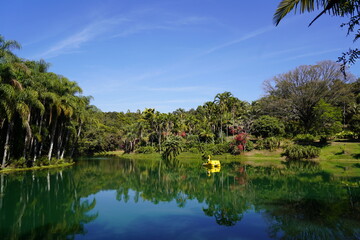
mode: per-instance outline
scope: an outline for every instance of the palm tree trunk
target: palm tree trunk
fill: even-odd
[[[34,149],[34,153],[33,162],[35,162],[37,158],[38,152],[38,146],[39,144],[37,140],[35,138]],[[41,137],[42,126],[43,124],[43,120],[44,114],[41,114],[40,121],[38,124],[39,128],[39,133]],[[42,147],[42,143],[40,143],[40,147],[39,154],[41,153]]]
[[[62,145],[63,139],[63,131],[64,125],[62,122],[60,125],[60,128],[57,141],[57,159],[61,158],[60,157]]]
[[[26,158],[27,151],[29,147],[29,141],[32,137],[31,127],[30,126],[31,110],[30,110],[27,118],[26,127],[26,133],[24,142],[23,157]]]
[[[70,133],[69,129],[66,134],[65,140],[63,144],[62,142],[62,148],[60,156],[60,159],[63,159],[64,157],[65,152],[66,148],[66,144],[69,138]]]
[[[79,128],[74,142],[73,146],[71,150],[70,157],[72,157],[74,153],[75,149],[76,146],[81,133],[82,127],[82,121],[80,121],[79,126]]]
[[[5,143],[4,148],[4,152],[2,162],[1,168],[5,168],[6,162],[9,154],[8,154],[10,149],[10,145],[9,143],[11,131],[13,123],[12,122],[8,120],[8,126],[7,130]]]
[[[56,130],[57,125],[58,117],[56,117],[52,130],[50,142],[50,145],[48,155],[48,160],[50,161],[51,159],[54,143],[55,136]]]

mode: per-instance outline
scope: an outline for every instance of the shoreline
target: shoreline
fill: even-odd
[[[52,165],[44,166],[37,166],[25,168],[7,168],[0,170],[0,173],[9,173],[21,171],[38,170],[54,168],[67,167],[71,166],[75,164],[75,162],[71,162],[73,163],[65,163]]]

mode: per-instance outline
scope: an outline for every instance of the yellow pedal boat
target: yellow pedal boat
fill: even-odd
[[[220,167],[221,165],[219,160],[211,160],[211,158],[209,154],[208,158],[207,162],[206,162],[202,164],[203,166],[212,167]]]

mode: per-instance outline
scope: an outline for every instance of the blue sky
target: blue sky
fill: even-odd
[[[228,91],[240,99],[251,102],[264,95],[263,82],[279,74],[284,73],[300,65],[311,64],[324,60],[334,60],[350,47],[355,47],[351,36],[346,37],[346,30],[338,27],[345,19],[333,17],[327,15],[320,18],[309,28],[309,23],[317,14],[288,15],[276,28],[272,22],[273,14],[279,1],[254,0],[250,1],[226,0],[137,0],[63,0],[59,1],[45,0],[2,0],[0,23],[0,34],[6,38],[16,40],[22,44],[22,49],[16,52],[20,57],[36,60],[41,58],[51,63],[50,71],[60,74],[78,83],[84,91],[84,95],[94,96],[92,103],[104,111],[134,111],[152,107],[161,112],[170,112],[180,108],[190,109],[212,100],[217,93]],[[357,76],[360,76],[359,62],[349,70]]]

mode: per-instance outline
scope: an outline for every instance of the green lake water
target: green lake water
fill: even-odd
[[[202,167],[200,161],[186,164],[172,164],[156,161],[146,161],[104,158],[105,159],[83,159],[73,166],[61,170],[57,169],[0,174],[0,239],[217,239],[360,239],[360,178],[344,179],[336,179],[315,166],[302,167],[302,171],[291,174],[285,170],[245,166],[240,163],[224,163],[220,169],[210,170]]]

